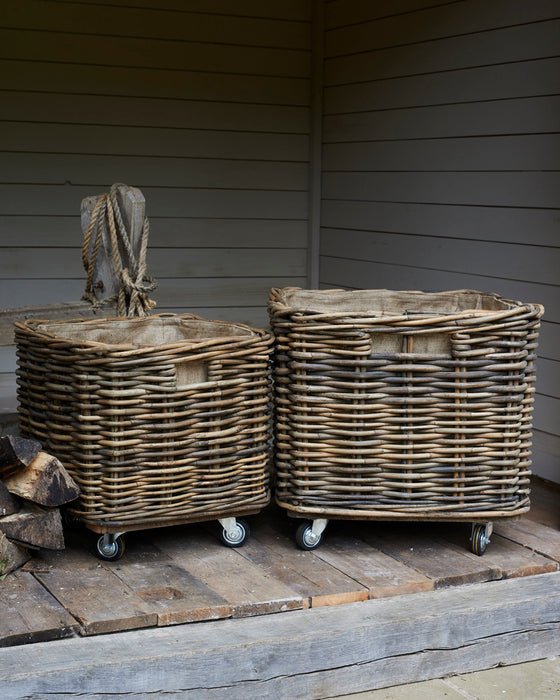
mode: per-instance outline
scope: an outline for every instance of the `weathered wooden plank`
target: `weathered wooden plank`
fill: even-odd
[[[554,529],[560,530],[560,484],[534,478],[531,483],[531,506],[530,510],[525,516],[526,519],[540,523]]]
[[[43,298],[43,303],[33,306],[24,306],[0,309],[0,346],[14,345],[14,321],[21,321],[31,318],[42,318],[50,320],[91,317],[97,316],[106,317],[115,315],[114,305],[107,304],[94,309],[90,303],[81,301],[56,303],[45,303]],[[3,301],[8,297],[2,296]],[[36,299],[41,299],[39,294]]]
[[[351,229],[378,232],[427,235],[521,244],[528,243],[527,231],[532,231],[531,240],[535,245],[555,246],[557,242],[556,231],[556,210],[529,209],[520,207],[508,208],[494,207],[490,217],[486,209],[462,205],[455,206],[441,204],[361,201],[325,201],[322,206],[322,224],[324,228]]]
[[[36,577],[55,599],[81,624],[81,634],[105,634],[111,632],[149,627],[157,625],[157,613],[148,609],[143,599],[138,595],[107,568],[100,566],[93,561],[87,570],[55,567],[44,573],[35,573]]]
[[[207,13],[211,10],[220,15],[239,17],[280,19],[307,22],[310,18],[310,0],[284,0],[280,3],[276,2],[263,5],[261,0],[238,0],[233,4],[228,0],[213,0],[210,6],[208,0],[189,0],[189,11],[195,13]],[[153,0],[119,0],[118,6],[126,7],[154,9]],[[165,10],[173,10],[184,12],[185,8],[184,0],[162,0],[158,5],[158,9]],[[112,7],[116,4],[114,0],[96,0],[98,5]],[[87,4],[81,0],[77,0],[82,4]]]
[[[256,519],[249,539],[239,551],[242,556],[257,565],[275,579],[285,584],[303,597],[303,607],[317,607],[325,605],[336,605],[368,599],[368,589],[353,576],[353,567],[346,570],[330,565],[314,552],[302,551],[297,548],[293,537],[288,537],[285,533],[285,529],[260,517]]]
[[[172,528],[169,532],[158,534],[156,546],[171,557],[173,562],[206,585],[231,604],[233,617],[239,617],[291,610],[302,608],[303,604],[302,596],[258,566],[250,562],[233,549],[228,548],[221,544],[210,534],[199,528]]]
[[[260,190],[305,190],[307,185],[307,162],[289,162],[286,152],[277,147],[278,152],[268,160],[236,160],[216,157],[196,158],[188,156],[189,145],[183,147],[182,139],[178,139],[176,156],[144,155],[153,151],[157,154],[160,148],[156,134],[150,134],[152,141],[142,144],[145,148],[135,159],[121,155],[74,155],[26,152],[7,154],[2,158],[8,173],[2,178],[5,182],[47,183],[62,184],[65,177],[71,181],[90,182],[98,189],[98,182],[109,182],[116,172],[126,181],[141,182],[143,187],[181,187],[238,188]],[[306,157],[304,147],[295,153],[297,147],[304,145],[298,135],[287,148],[298,161]],[[210,153],[217,154],[221,138],[207,146]],[[170,149],[164,137],[161,143],[164,152]],[[230,141],[238,147],[236,134],[230,134]],[[248,154],[239,147],[240,158],[246,158]],[[127,135],[122,133],[122,140],[127,142]],[[92,151],[98,149],[90,140]],[[100,151],[104,144],[99,144]]]
[[[110,124],[122,126],[147,126],[161,128],[199,129],[202,125],[211,130],[245,132],[249,125],[255,131],[305,134],[308,128],[309,110],[304,106],[229,103],[226,110],[211,102],[193,100],[167,99],[163,102],[157,98],[143,97],[128,97],[101,95],[81,95],[79,101],[72,95],[58,93],[49,95],[49,99],[45,100],[42,94],[20,92],[16,90],[7,92],[0,106],[0,117],[5,120],[18,120],[25,114],[32,113],[38,121],[76,124],[82,123],[99,124]],[[529,131],[539,131],[538,126]]]
[[[181,247],[171,251],[167,248],[159,248],[150,244],[147,255],[148,273],[158,279],[162,277],[167,278],[236,277],[253,276],[257,271],[260,276],[303,276],[305,272],[306,251],[302,249],[265,248],[245,249],[185,248]],[[81,275],[85,277],[79,248],[58,249],[24,248],[4,248],[0,262],[0,276],[4,279],[39,279],[46,269],[50,278],[75,278]],[[105,273],[103,279],[108,279]]]
[[[495,532],[503,538],[510,540],[553,560],[560,563],[560,533],[558,530],[524,518],[521,521],[508,523],[507,521],[496,523]]]
[[[211,73],[230,71],[234,74],[246,74],[303,78],[309,76],[308,48],[287,50],[283,48],[251,45],[206,43],[200,42],[174,42],[163,39],[110,34],[98,35],[80,32],[79,34],[53,31],[39,33],[25,29],[0,29],[0,57],[4,58],[35,61],[51,60],[60,63],[81,61],[85,64],[114,65],[175,71],[199,71]]]
[[[534,414],[534,424],[536,428],[554,435],[558,435],[558,417],[560,414],[560,399],[540,393],[535,403]]]
[[[173,562],[169,555],[157,549],[152,540],[141,533],[134,533],[126,536],[127,545],[125,557],[111,566],[111,571],[143,600],[146,611],[156,613],[159,626],[231,617],[232,605],[205,584]]]
[[[442,6],[427,6],[419,12],[401,13],[392,12],[368,21],[352,23],[344,22],[345,26],[337,29],[333,28],[327,35],[326,50],[327,54],[349,52],[357,52],[437,39],[444,40],[450,36],[469,34],[477,36],[477,32],[485,32],[492,29],[491,35],[496,34],[499,29],[514,23],[520,25],[549,18],[557,18],[552,1],[532,7],[521,0],[496,0],[490,9],[483,0],[476,0],[466,7],[447,3]]]
[[[159,278],[157,294],[158,307],[181,308],[186,308],[222,307],[227,310],[230,306],[260,306],[265,310],[270,288],[277,286],[305,286],[306,278],[301,276],[271,276],[267,277],[222,278],[170,279]]]
[[[75,636],[79,630],[79,626],[75,619],[60,605],[30,573],[17,570],[0,583],[0,608],[3,612],[0,616],[0,647],[5,647],[46,641]]]
[[[201,128],[178,130],[159,128],[131,127],[119,129],[119,153],[126,156],[179,157],[190,159],[225,159],[226,174],[237,171],[247,184],[256,180],[249,175],[247,160],[281,162],[279,174],[284,174],[284,182],[288,171],[301,172],[301,167],[291,167],[286,161],[302,162],[308,155],[308,138],[303,134],[265,133],[218,131],[208,131]],[[111,137],[114,128],[108,126],[66,125],[48,124],[42,125],[41,130],[23,123],[10,123],[2,137],[4,147],[18,148],[25,152],[53,153],[69,151],[78,155],[83,153],[83,140],[88,139],[87,153],[103,155],[107,139]],[[217,164],[204,165],[201,161],[201,181],[208,180],[213,171],[218,184],[226,181],[216,171]],[[157,183],[143,181],[147,171],[140,161],[140,171],[134,182],[142,183],[142,190],[148,185],[157,186]],[[256,163],[257,172],[270,171],[265,165]],[[67,161],[72,168],[73,159],[67,152]],[[165,185],[170,182],[163,173]],[[173,172],[179,169],[169,164]],[[90,178],[90,183],[95,184],[95,180]],[[80,184],[89,184],[81,179]],[[192,165],[196,171],[196,160]],[[184,177],[189,177],[188,169]],[[188,180],[182,179],[186,185]]]
[[[546,359],[546,357],[539,357],[538,364],[538,388],[541,388],[549,395],[556,398],[560,396],[560,357],[558,360]]]
[[[410,46],[400,42],[398,46],[388,46],[377,51],[375,35],[368,36],[368,51],[358,53],[354,46],[348,55],[340,55],[346,52],[338,50],[338,55],[326,60],[325,85],[334,85],[349,81],[349,75],[353,82],[396,77],[404,73],[416,75],[448,70],[459,70],[476,66],[497,64],[518,61],[528,61],[556,55],[559,26],[558,20],[552,19],[547,22],[496,29],[492,32],[446,37],[438,41],[437,50],[430,50],[421,41]]]
[[[497,206],[554,207],[558,204],[556,194],[560,185],[560,174],[548,172],[495,172],[425,172],[419,177],[417,173],[402,172],[364,173],[349,172],[339,173],[330,172],[324,174],[323,197],[327,199],[368,200],[415,202],[423,201],[428,203]]]
[[[383,141],[326,144],[323,149],[323,166],[325,171],[448,171],[452,170],[473,171],[548,170],[555,168],[555,161],[549,150],[556,151],[560,146],[560,137],[549,134],[507,135],[475,137],[420,139],[410,139]]]
[[[539,431],[533,430],[533,459],[536,459],[537,453],[541,453],[543,461],[549,460],[551,468],[560,458],[560,437]],[[550,477],[542,477],[544,478],[548,478],[553,482],[554,476]]]
[[[326,14],[326,26],[329,31],[351,23],[362,23],[384,18],[388,15],[399,14],[424,10],[428,7],[434,7],[447,4],[447,0],[432,0],[428,3],[424,0],[393,0],[389,12],[384,4],[372,3],[368,0],[332,0],[327,3]]]
[[[280,16],[268,12],[266,8],[253,8],[254,16],[239,16],[245,14],[235,5],[228,4],[220,8],[215,2],[212,7],[204,6],[203,10],[175,3],[175,13],[163,4],[153,7],[135,6],[135,11],[131,12],[126,7],[113,4],[98,13],[93,13],[88,25],[88,33],[102,35],[110,34],[132,37],[159,39],[184,43],[191,42],[196,43],[255,45],[294,49],[308,49],[308,25],[304,20],[309,18],[307,12],[298,12],[296,17],[288,15]],[[17,29],[23,26],[33,30],[75,32],[81,34],[83,30],[83,9],[76,3],[55,13],[36,0],[29,0],[24,7],[14,1],[6,2],[5,27]],[[303,10],[307,3],[302,3]],[[294,21],[285,22],[286,18]]]
[[[306,239],[306,223],[302,221],[287,220],[199,218],[158,217],[150,216],[151,232],[151,243],[149,251],[150,256],[154,248],[198,248],[202,240],[205,248],[292,248],[305,249]],[[37,228],[35,217],[25,215],[10,217],[0,215],[0,235],[3,246],[14,247],[39,247],[47,237],[50,245],[56,248],[75,247],[80,245],[81,239],[77,217],[69,216],[45,216],[41,218],[41,226]],[[541,233],[543,224],[535,234]]]
[[[15,373],[17,366],[17,361],[16,350],[15,346],[4,346],[0,345],[0,373]]]
[[[463,536],[462,546],[457,546],[439,537],[438,528],[449,528],[448,524],[436,526],[415,522],[406,524],[396,523],[387,524],[377,528],[375,533],[368,529],[363,531],[362,538],[385,553],[421,573],[433,581],[433,585],[436,589],[473,583],[496,580],[502,578],[502,570],[500,565],[482,557],[475,557],[466,550],[467,538]]]
[[[431,38],[445,36],[445,31],[462,32],[483,30],[504,26],[504,17],[508,17],[509,11],[514,13],[515,21],[520,23],[543,19],[547,17],[556,17],[554,0],[532,7],[522,0],[496,0],[491,8],[484,4],[480,13],[481,2],[473,2],[468,9],[461,7],[447,7],[449,2],[442,0],[393,0],[389,12],[387,6],[365,0],[341,0],[327,3],[327,29],[335,29],[340,26],[365,24],[369,32],[378,22],[387,39],[394,39],[396,44],[403,40],[403,25],[406,32],[423,30]],[[409,16],[395,20],[395,16],[408,14]],[[436,26],[432,23],[437,18]]]
[[[498,534],[492,534],[491,541],[482,557],[478,557],[470,552],[464,552],[473,559],[483,560],[485,565],[502,572],[502,578],[509,578],[538,575],[539,574],[553,572],[558,570],[558,563],[531,550]],[[460,543],[465,541],[465,532],[461,533],[458,528],[448,527],[443,535],[446,541],[450,541],[460,546]]]
[[[194,217],[196,218],[215,217],[217,211],[225,218],[249,218],[302,220],[306,219],[307,201],[307,193],[299,191],[268,191],[202,188],[198,189],[164,188],[143,187],[143,192],[148,204],[148,216]],[[80,201],[91,194],[91,186],[16,185],[6,184],[0,186],[0,207],[5,215],[13,215],[30,214],[43,216],[54,215],[76,215]]]
[[[369,111],[328,116],[324,121],[323,135],[325,143],[336,143],[348,141],[365,141],[406,138],[414,139],[431,138],[487,136],[509,134],[529,134],[554,132],[558,126],[554,116],[560,111],[560,97],[556,96],[532,97],[497,101],[454,104],[398,110]]]
[[[560,652],[560,625],[557,614],[560,591],[560,572],[536,577],[499,581],[440,591],[288,613],[271,618],[265,617],[214,621],[210,624],[146,630],[1,650],[0,667],[5,700],[54,692],[67,694],[114,693],[118,683],[129,693],[181,693],[183,697],[230,698],[263,697],[292,697],[323,698],[343,689],[346,694],[426,679],[543,658]]]
[[[466,240],[427,236],[401,235],[393,233],[369,232],[334,229],[323,229],[321,243],[321,254],[327,256],[339,256],[343,250],[345,257],[380,263],[397,264],[405,266],[416,266],[423,256],[430,268],[448,269],[451,265],[456,272],[468,274],[476,270],[476,274],[530,282],[538,280],[544,284],[557,284],[558,278],[557,270],[560,266],[560,248]]]
[[[544,479],[548,479],[552,482],[557,483],[560,475],[560,435],[549,435],[535,430],[533,434],[532,465],[532,470],[535,475]],[[542,442],[537,438],[547,435],[547,445],[552,447],[551,451],[541,448]],[[558,521],[557,527],[560,527],[560,514],[557,519]],[[536,400],[540,402],[540,395]]]
[[[550,94],[558,94],[560,61],[554,57],[537,61],[471,68],[461,70],[461,80],[457,80],[457,72],[451,71],[419,76],[409,76],[374,82],[375,89],[368,90],[360,83],[324,88],[325,114],[346,113],[350,111],[362,111],[403,108],[477,101],[520,98]]]
[[[260,306],[265,309],[271,287],[298,286],[305,286],[305,277],[270,276],[270,277],[172,279],[158,278],[158,288],[154,294],[157,302],[156,313],[160,308],[177,309],[186,309],[210,307],[215,308],[222,307],[226,309],[230,307]],[[0,280],[0,298],[7,299],[14,303],[19,299],[24,303],[30,304],[41,299],[77,298],[83,292],[84,282],[80,280]],[[114,309],[110,315],[115,315]]]
[[[267,76],[241,75],[218,73],[203,73],[195,71],[178,71],[143,68],[79,65],[58,63],[55,70],[46,62],[31,62],[7,59],[4,63],[5,69],[1,75],[1,88],[14,90],[19,89],[27,91],[42,90],[78,94],[100,94],[120,96],[205,100],[298,106],[308,106],[308,79]]]
[[[366,527],[359,529],[351,525],[345,528],[339,528],[338,532],[326,531],[324,543],[316,550],[315,555],[332,566],[352,574],[353,578],[368,589],[370,598],[381,598],[433,590],[434,580],[413,566],[403,564],[398,559],[388,555],[356,536],[366,531]],[[332,530],[337,530],[336,526],[332,526]]]

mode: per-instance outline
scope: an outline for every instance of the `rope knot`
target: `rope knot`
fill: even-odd
[[[116,301],[118,316],[145,316],[157,305],[147,294],[157,288],[157,282],[147,275],[146,257],[149,233],[149,220],[144,217],[140,248],[137,259],[132,244],[132,232],[127,232],[117,198],[118,188],[124,186],[118,183],[112,185],[109,193],[102,194],[97,200],[85,235],[82,251],[82,261],[87,274],[85,294],[83,298],[90,301],[95,306]],[[113,273],[119,281],[119,288],[117,294],[102,301],[98,300],[94,291],[93,278],[95,266],[99,253],[104,228],[108,233],[106,244],[106,250]],[[90,243],[94,237],[93,247]]]

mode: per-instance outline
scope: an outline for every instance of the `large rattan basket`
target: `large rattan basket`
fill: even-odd
[[[350,291],[285,289],[271,291],[269,309],[276,340],[275,363],[276,437],[276,496],[278,503],[296,517],[388,519],[486,519],[518,515],[529,509],[531,426],[535,374],[534,359],[542,307],[466,290],[432,293],[379,290]]]
[[[268,472],[271,443],[270,334],[244,325],[202,319],[192,315],[162,314],[143,318],[61,321],[30,320],[17,324],[19,418],[22,434],[35,438],[62,461],[82,491],[69,511],[93,530],[104,533],[152,527],[186,521],[217,519],[258,511],[270,501]]]

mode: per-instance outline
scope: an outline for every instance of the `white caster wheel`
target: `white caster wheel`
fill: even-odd
[[[246,541],[250,533],[249,525],[244,520],[237,518],[233,524],[229,525],[229,527],[223,526],[219,534],[220,541],[226,546],[234,548],[242,546]]]

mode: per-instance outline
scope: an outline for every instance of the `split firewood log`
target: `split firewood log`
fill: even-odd
[[[42,450],[33,461],[24,470],[4,479],[5,486],[12,494],[37,504],[48,507],[60,506],[75,500],[80,494],[79,488],[58,459]]]
[[[0,480],[0,517],[18,512],[20,507],[18,501],[8,490],[4,484]]]
[[[25,469],[37,456],[41,450],[41,446],[39,442],[12,435],[0,436],[0,478],[9,476]]]
[[[43,508],[31,503],[26,503],[18,513],[0,518],[0,532],[10,539],[22,544],[37,548],[60,550],[65,549],[61,515],[59,508]]]
[[[32,558],[26,548],[10,541],[4,534],[0,532],[0,578],[19,568]]]

